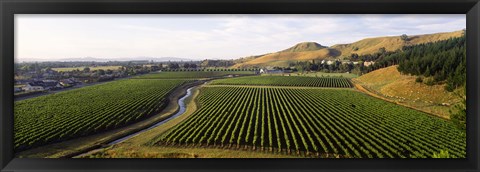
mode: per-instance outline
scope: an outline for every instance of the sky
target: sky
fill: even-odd
[[[196,60],[211,59],[231,59],[274,52],[286,49],[300,42],[316,42],[325,46],[331,46],[336,44],[351,43],[368,37],[410,35],[455,31],[466,28],[466,16],[462,14],[428,15],[391,15],[337,15],[314,14],[302,15],[261,15],[257,14],[245,15],[186,15],[167,15],[163,14],[155,15],[112,15],[74,14],[70,15],[60,14],[15,14],[15,61],[45,60],[56,60],[70,58],[92,57],[110,59],[148,57],[176,57]]]

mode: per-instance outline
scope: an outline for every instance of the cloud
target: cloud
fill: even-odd
[[[168,15],[23,15],[16,15],[16,58],[43,58],[58,59],[68,57],[84,57],[89,56],[107,58],[149,56],[159,57],[170,56],[201,59],[210,58],[235,58],[272,52],[285,49],[299,42],[313,41],[330,46],[336,44],[353,42],[368,37],[406,34],[411,35],[459,30],[465,28],[465,15]]]

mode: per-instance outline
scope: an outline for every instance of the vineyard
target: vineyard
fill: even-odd
[[[136,77],[133,79],[174,79],[193,78],[203,78],[220,77],[230,75],[253,75],[255,71],[189,71],[185,72],[163,72],[148,74]]]
[[[144,117],[157,113],[163,109],[167,103],[167,96],[173,89],[182,84],[190,81],[186,80],[122,80],[58,93],[15,102],[14,109],[14,138],[15,150],[20,150],[53,142],[60,141],[90,134],[97,132],[115,128],[132,122]]]
[[[249,149],[258,151],[279,152],[291,154],[320,155],[339,155],[343,157],[370,158],[426,158],[445,149],[454,157],[466,157],[466,134],[447,121],[442,120],[414,110],[376,99],[352,90],[309,89],[295,88],[263,88],[233,87],[203,87],[198,100],[200,108],[194,114],[178,125],[157,137],[153,142],[157,145],[173,145],[177,146],[190,145],[220,147],[234,149]]]
[[[287,76],[248,76],[250,77],[245,77],[231,78],[213,81],[211,84],[214,85],[257,85],[280,86],[292,86],[313,87],[329,87],[344,88],[348,88],[353,87],[349,80],[345,78],[323,77],[309,77]]]

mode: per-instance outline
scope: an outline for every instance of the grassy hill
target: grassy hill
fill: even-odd
[[[339,55],[339,52],[334,49],[327,48],[323,48],[318,50],[313,50],[301,51],[297,49],[296,50],[292,49],[293,52],[289,51],[284,51],[273,53],[258,57],[242,63],[238,63],[232,67],[234,68],[238,68],[256,66],[262,67],[269,66],[286,66],[290,63],[298,61],[304,61],[317,59],[321,60],[329,57],[333,58]]]
[[[297,44],[296,45],[285,50],[281,51],[282,52],[297,52],[312,51],[321,50],[319,49],[328,48],[325,46],[323,46],[315,42],[305,42]]]
[[[371,54],[377,52],[380,48],[384,47],[388,51],[394,51],[401,48],[406,45],[413,45],[444,40],[454,37],[458,37],[462,36],[462,31],[457,31],[453,32],[449,32],[430,34],[409,36],[408,41],[404,41],[398,36],[381,37],[371,38],[367,38],[353,43],[347,44],[341,44],[333,45],[331,48],[335,49],[341,52],[341,56],[348,56],[354,53],[361,55],[367,54]]]
[[[359,85],[366,89],[364,91],[377,95],[375,96],[407,106],[448,119],[449,117],[449,111],[454,105],[460,101],[460,98],[453,93],[444,90],[444,84],[429,86],[425,84],[415,82],[416,77],[402,74],[397,70],[397,66],[392,66],[380,69],[361,76],[357,78],[352,79],[357,86]]]
[[[457,31],[451,32],[409,36],[407,41],[402,40],[399,36],[368,38],[349,44],[339,44],[327,47],[314,42],[303,42],[282,51],[256,56],[241,58],[235,61],[236,63],[232,68],[252,67],[255,66],[259,67],[274,66],[287,67],[290,62],[303,61],[317,59],[319,60],[326,59],[340,58],[346,56],[350,56],[353,52],[360,55],[367,54],[371,54],[376,52],[383,47],[388,51],[394,51],[399,49],[406,45],[412,45],[437,41],[444,40],[454,37],[459,37],[462,35],[462,31]]]

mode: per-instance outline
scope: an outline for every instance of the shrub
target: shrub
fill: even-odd
[[[423,82],[423,78],[421,77],[417,77],[415,81],[418,83],[422,83]]]

